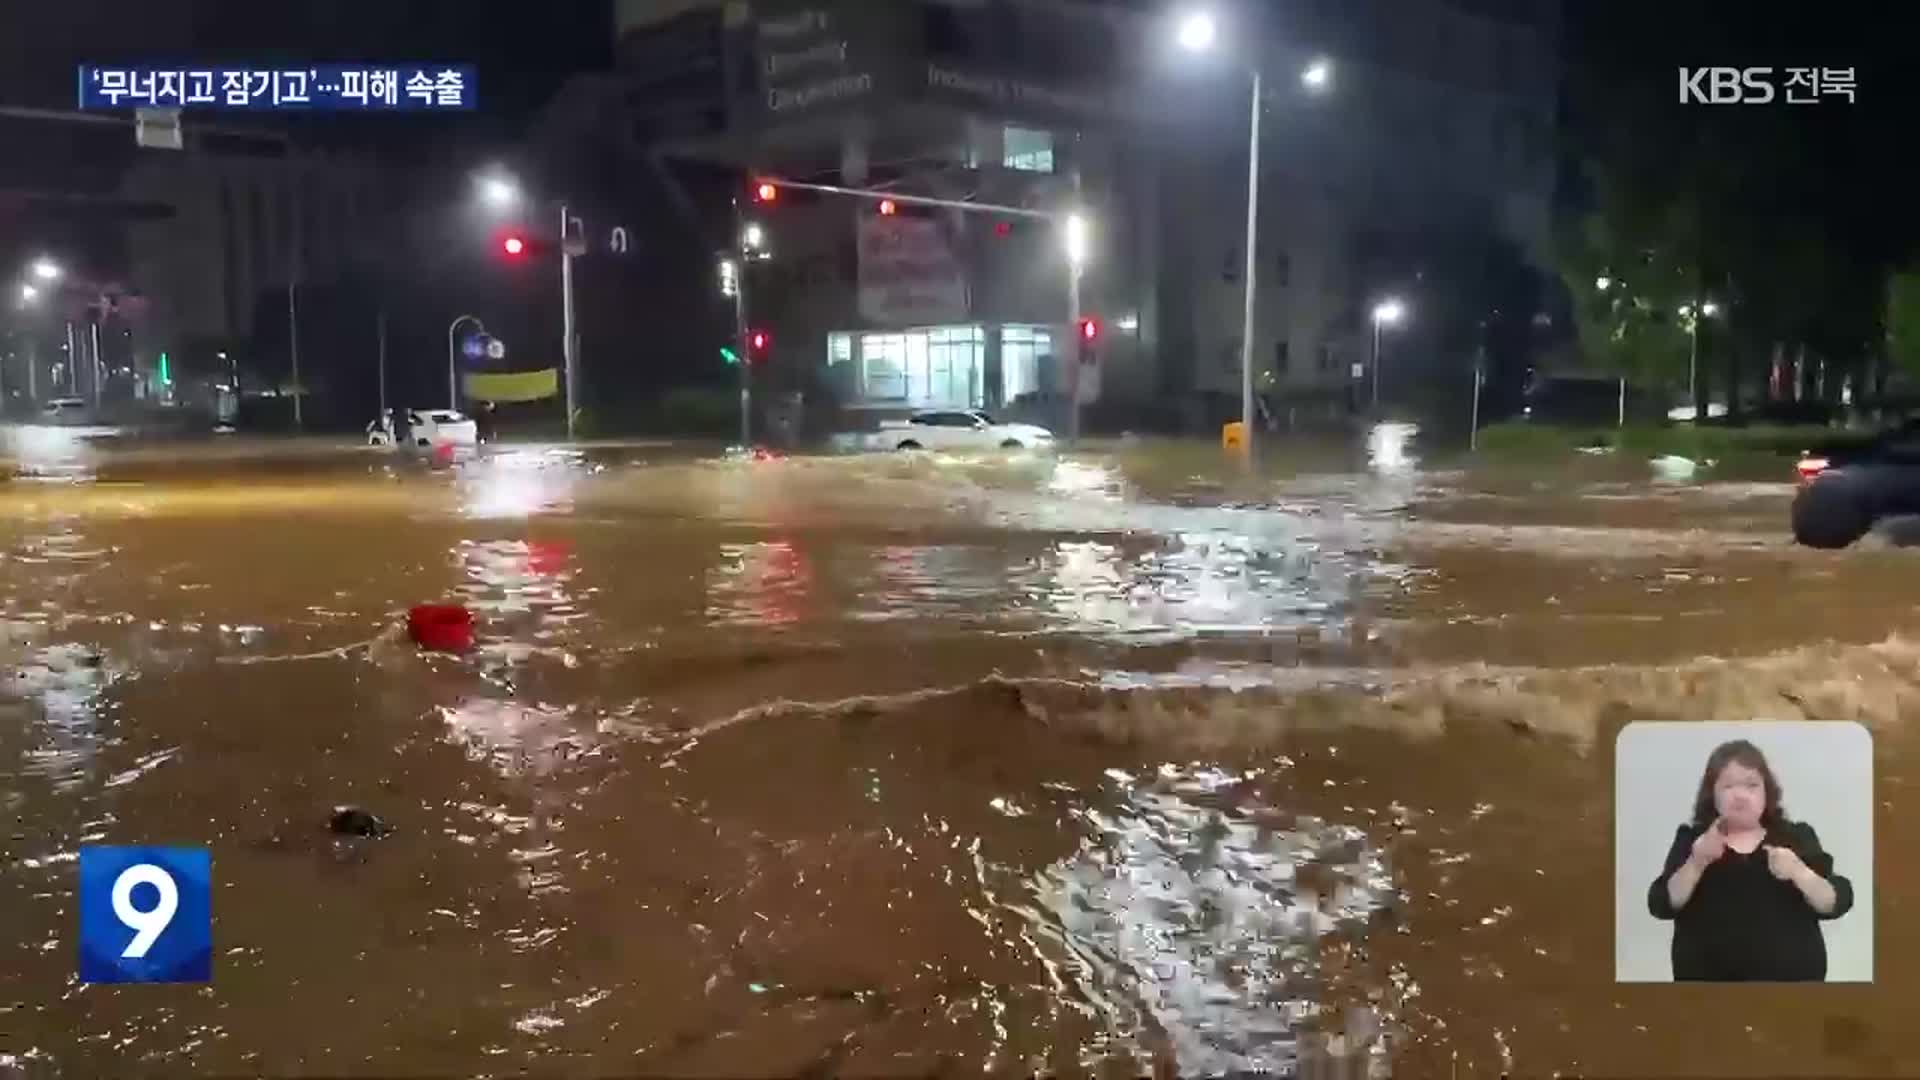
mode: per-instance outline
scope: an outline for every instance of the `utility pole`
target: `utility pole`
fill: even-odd
[[[1248,177],[1246,217],[1244,288],[1241,351],[1241,435],[1248,462],[1254,461],[1254,387],[1253,372],[1256,319],[1256,292],[1262,81],[1257,65],[1251,73],[1251,94]]]
[[[287,300],[289,319],[289,341],[291,374],[293,385],[293,413],[296,431],[304,431],[303,408],[304,387],[300,375],[299,362],[296,290],[301,271],[302,213],[299,178],[297,171],[294,176],[292,207],[291,242],[289,257],[289,280],[287,288]]]
[[[747,323],[746,271],[753,254],[743,242],[743,222],[739,208],[739,200],[737,194],[732,200],[733,230],[729,250],[735,253],[736,265],[734,300],[736,345],[739,357],[739,420],[740,444],[743,450],[751,447],[751,371],[753,356],[748,336]]]
[[[89,323],[91,347],[91,383],[93,408],[97,415],[102,403],[102,378],[104,366],[101,354],[100,335],[100,319],[104,313],[96,313],[95,318]]]
[[[566,430],[568,441],[574,440],[579,407],[577,375],[578,347],[575,318],[572,263],[574,255],[574,234],[570,227],[572,221],[566,204],[562,202],[559,207],[560,227],[563,316],[563,358],[566,405]],[[584,240],[584,225],[579,234]]]
[[[378,386],[379,416],[384,419],[387,415],[386,372],[386,316],[383,308],[378,312],[377,319],[378,351]]]

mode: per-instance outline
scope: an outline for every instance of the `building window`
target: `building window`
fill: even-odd
[[[1335,371],[1338,365],[1338,358],[1337,353],[1332,343],[1325,343],[1320,346],[1318,369],[1323,373]]]
[[[1003,165],[1007,169],[1048,173],[1054,172],[1053,138],[1050,132],[1008,125],[1004,129]]]
[[[850,333],[841,332],[828,334],[828,365],[833,365],[852,361],[852,337]]]
[[[1273,369],[1277,375],[1286,375],[1289,365],[1289,342],[1283,339],[1275,342]]]
[[[975,408],[980,404],[984,358],[984,334],[979,326],[945,326],[890,333],[867,333],[860,335],[861,399],[871,403],[900,403],[919,408]],[[852,334],[830,334],[828,347],[830,364],[838,360],[836,339],[844,339],[850,352]]]
[[[1282,287],[1290,287],[1290,273],[1291,269],[1290,258],[1287,252],[1283,250],[1278,253],[1275,263],[1275,284]]]
[[[1001,330],[1002,402],[1011,404],[1023,397],[1041,392],[1043,377],[1050,372],[1053,361],[1052,331],[1044,326],[1008,325]]]
[[[907,396],[904,336],[895,334],[866,334],[861,339],[862,396],[868,400],[881,401],[904,401]]]

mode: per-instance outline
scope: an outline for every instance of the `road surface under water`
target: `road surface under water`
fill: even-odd
[[[0,860],[0,1065],[35,1072],[772,1075],[1292,1070],[1322,1076],[1549,1075],[1912,1074],[1920,1052],[1900,1036],[1915,976],[1883,963],[1878,987],[1616,987],[1612,980],[1611,739],[1631,719],[1810,718],[1863,721],[1876,733],[1877,834],[1891,838],[1920,749],[1902,721],[1920,695],[1920,647],[1911,642],[1920,563],[1884,543],[1836,554],[1795,550],[1784,537],[1785,483],[1649,484],[1641,469],[1599,460],[1549,472],[1424,470],[1393,431],[1348,462],[1287,456],[1251,476],[1201,446],[1128,442],[1065,456],[736,458],[657,447],[502,447],[452,461],[264,447],[155,452],[90,449],[44,433],[13,438],[17,475],[0,489],[0,807],[9,826]],[[215,863],[215,980],[207,987],[91,987],[75,981],[75,850],[103,842],[207,844]],[[409,604],[457,600],[479,615],[479,645],[464,656],[419,654],[399,629]],[[1890,857],[1877,870],[1879,954],[1907,955],[1920,874]],[[396,826],[384,839],[336,838],[325,826],[335,804],[360,805]]]

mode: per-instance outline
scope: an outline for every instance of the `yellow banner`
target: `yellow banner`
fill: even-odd
[[[549,368],[533,371],[505,373],[471,373],[463,375],[465,396],[471,399],[498,403],[534,401],[557,396],[559,389],[557,369]]]

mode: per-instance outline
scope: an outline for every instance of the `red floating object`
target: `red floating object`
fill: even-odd
[[[462,652],[471,648],[474,640],[474,621],[471,612],[463,606],[454,604],[420,604],[409,609],[407,623],[409,637],[421,648],[432,651],[449,652]]]

